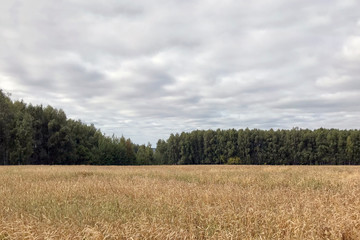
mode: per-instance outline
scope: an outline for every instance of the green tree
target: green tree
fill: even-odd
[[[14,118],[12,110],[11,111],[12,106],[12,102],[8,95],[6,94],[0,89],[0,164],[4,165],[9,164],[10,147],[11,137],[11,129],[13,124]]]
[[[352,140],[351,136],[348,136],[346,142],[346,152],[347,160],[347,164],[352,164],[354,156],[354,144]]]
[[[136,155],[134,149],[134,145],[131,141],[130,139],[127,139],[125,143],[126,155],[126,157],[125,164],[128,165],[136,164]]]
[[[15,128],[13,128],[13,148],[10,154],[10,164],[30,164],[30,156],[32,155],[34,142],[33,139],[32,118],[30,114],[22,112],[18,112],[15,122]]]
[[[142,165],[149,165],[153,163],[153,151],[151,147],[151,144],[148,144],[146,147],[145,144],[141,145],[140,145],[138,150],[136,154],[136,158],[137,164]]]
[[[157,143],[156,149],[154,155],[154,160],[156,163],[157,164],[166,164],[170,163],[168,161],[167,144],[165,141],[166,140],[159,139]]]

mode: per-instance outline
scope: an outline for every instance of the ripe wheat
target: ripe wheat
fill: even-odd
[[[113,167],[85,166],[0,166],[0,239],[348,239],[360,239],[360,167],[351,166],[213,166],[145,166]]]

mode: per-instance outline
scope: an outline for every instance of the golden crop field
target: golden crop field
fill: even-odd
[[[354,166],[228,166],[211,165],[211,166],[13,166],[0,166],[0,239],[349,239],[360,239],[360,167]]]

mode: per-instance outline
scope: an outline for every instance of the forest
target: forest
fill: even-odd
[[[322,128],[314,130],[294,128],[290,130],[275,130],[243,129],[237,130],[233,129],[227,130],[197,130],[189,133],[171,134],[167,141],[161,140],[158,141],[155,155],[159,162],[166,164],[225,164],[286,165],[356,165],[360,164],[360,130],[349,130],[327,129]]]
[[[12,101],[9,95],[0,90],[0,165],[7,165],[30,164],[61,164],[68,165],[79,164],[102,165],[134,165],[139,164],[144,165],[153,163],[153,150],[150,145],[135,145],[131,140],[124,137],[106,136],[98,129],[93,125],[88,125],[78,120],[68,119],[64,111],[56,109],[50,106],[38,106],[28,105],[22,101]]]
[[[171,134],[167,140],[159,139],[155,151],[150,144],[144,145],[134,144],[131,140],[124,137],[107,136],[93,125],[89,125],[77,120],[69,119],[63,110],[54,108],[50,106],[35,106],[19,101],[12,101],[8,93],[0,90],[0,165],[37,164],[58,164],[71,165],[75,164],[104,165],[140,165],[163,164],[219,164],[294,165],[360,165],[360,130],[350,130],[328,129],[321,128],[313,130],[296,128],[289,130],[232,129],[226,130],[200,130]]]

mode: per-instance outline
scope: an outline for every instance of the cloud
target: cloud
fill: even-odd
[[[339,77],[322,77],[317,79],[316,81],[316,85],[320,87],[326,87],[324,88],[331,87],[340,87],[345,84],[346,84],[350,81],[350,77],[348,76],[341,76]]]
[[[345,44],[343,47],[343,54],[348,60],[359,61],[360,61],[360,36],[352,36],[347,39]]]
[[[80,119],[88,123],[94,123],[107,134],[125,135],[138,143],[156,143],[158,138],[166,138],[172,133],[196,129],[223,128],[291,128],[295,126],[313,128],[322,127],[356,128],[360,110],[356,103],[360,101],[360,71],[358,67],[360,59],[360,29],[359,20],[360,2],[353,0],[312,1],[308,0],[226,1],[188,1],[170,0],[150,1],[110,0],[105,4],[98,1],[78,1],[66,0],[53,3],[44,0],[26,1],[0,1],[0,87],[13,93],[13,97],[37,104],[49,104],[65,110],[69,117]]]

